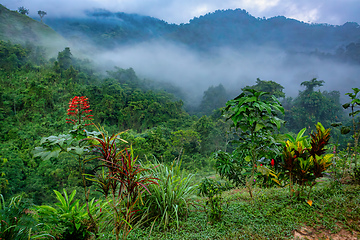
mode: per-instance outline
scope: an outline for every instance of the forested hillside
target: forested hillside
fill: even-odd
[[[1,54],[1,104],[1,157],[10,160],[3,167],[6,173],[6,178],[9,183],[6,193],[11,195],[20,191],[25,191],[31,194],[35,194],[34,199],[38,201],[46,200],[46,192],[42,188],[49,189],[58,188],[68,184],[68,173],[76,170],[71,170],[71,162],[56,162],[48,168],[51,161],[44,162],[32,157],[31,152],[41,138],[71,129],[70,125],[66,123],[66,111],[68,103],[73,96],[88,96],[94,116],[94,122],[106,127],[110,132],[129,130],[126,134],[127,141],[134,142],[135,153],[143,157],[145,153],[150,159],[153,154],[163,161],[170,162],[181,154],[184,162],[184,168],[195,165],[200,168],[210,166],[206,159],[212,151],[225,148],[225,142],[223,133],[227,130],[224,121],[205,116],[199,119],[191,116],[184,111],[182,101],[175,99],[173,95],[158,89],[149,89],[149,83],[138,78],[133,69],[123,69],[117,68],[104,75],[94,73],[89,62],[77,59],[72,55],[68,47],[59,53],[57,59],[45,60],[43,55],[38,55],[36,48],[31,49],[1,41]],[[58,181],[50,181],[54,178]],[[42,195],[36,197],[37,193]]]
[[[130,232],[134,239],[145,238],[157,222],[155,233],[160,239],[170,229],[181,235],[178,220],[201,212],[206,228],[221,221],[225,213],[222,193],[233,188],[247,194],[246,200],[252,206],[240,205],[233,210],[241,210],[247,216],[244,222],[263,212],[251,208],[258,204],[261,210],[269,197],[259,196],[263,189],[289,189],[290,197],[273,195],[276,205],[268,207],[264,214],[273,217],[272,227],[278,220],[278,214],[291,216],[299,212],[307,213],[313,204],[309,197],[314,186],[326,175],[337,189],[351,174],[353,181],[358,181],[360,169],[357,165],[357,157],[359,134],[358,122],[359,90],[356,86],[347,86],[354,91],[343,96],[337,89],[323,90],[328,79],[305,78],[295,87],[299,89],[298,94],[287,95],[285,87],[276,81],[257,78],[255,84],[245,85],[239,90],[232,85],[206,83],[208,87],[202,94],[200,104],[191,104],[184,96],[193,89],[181,88],[173,83],[140,77],[133,68],[109,67],[105,70],[97,65],[102,59],[79,57],[59,35],[45,24],[0,6],[0,76],[0,238],[10,239],[17,234],[28,237],[55,239],[118,239],[121,234],[125,240]],[[98,10],[88,13],[88,18],[66,19],[48,18],[45,22],[52,26],[70,43],[80,42],[99,45],[99,51],[119,45],[163,38],[187,45],[207,56],[211,56],[207,50],[221,45],[235,48],[243,44],[272,44],[283,47],[288,51],[306,51],[320,58],[348,61],[357,70],[359,61],[359,43],[354,43],[360,36],[359,26],[353,22],[342,26],[312,25],[280,17],[268,19],[256,19],[243,10],[218,11],[192,20],[189,24],[171,25],[154,18]],[[289,237],[294,228],[300,226],[301,221],[290,220],[295,225],[283,224],[281,230],[261,232],[266,238]],[[355,189],[341,195],[352,206],[356,204]],[[323,199],[317,193],[314,214],[319,208],[325,215],[328,210],[321,206]],[[243,229],[245,236],[257,236],[257,230]],[[350,214],[344,206],[346,218],[358,220],[358,214]],[[204,197],[190,203],[189,199],[197,194]],[[191,72],[189,66],[179,63],[181,70]],[[342,106],[340,98],[345,96],[348,102]],[[332,189],[323,197],[331,200]],[[185,235],[194,230],[187,225]],[[239,224],[230,216],[232,222],[225,225]],[[44,43],[56,39],[51,46]],[[315,37],[308,42],[309,35]],[[232,237],[236,239],[237,229]],[[316,193],[322,191],[314,187]],[[49,206],[58,200],[57,205]]]
[[[66,38],[76,42],[85,40],[102,47],[111,48],[117,45],[129,44],[156,39],[163,39],[170,40],[176,43],[182,43],[194,48],[208,51],[215,47],[225,47],[239,48],[246,44],[271,46],[294,52],[312,52],[316,50],[327,53],[335,54],[336,49],[343,48],[351,43],[357,43],[360,39],[360,29],[358,23],[346,23],[340,27],[326,24],[310,24],[280,16],[265,19],[252,17],[246,10],[238,9],[234,10],[219,10],[191,20],[187,23],[178,25],[170,24],[156,18],[120,12],[114,13],[104,10],[87,11],[87,17],[59,18],[48,16],[43,21]]]
[[[9,42],[2,41],[0,46],[1,92],[1,157],[11,160],[5,166],[8,181],[14,183],[8,185],[7,194],[25,191],[35,195],[42,191],[42,197],[34,197],[40,202],[46,195],[46,191],[35,190],[39,187],[48,189],[57,188],[65,184],[65,165],[62,163],[39,174],[39,170],[47,164],[32,156],[31,152],[41,138],[59,132],[63,132],[72,127],[65,123],[67,104],[73,96],[88,96],[94,115],[94,122],[107,127],[110,132],[130,130],[125,133],[129,141],[134,141],[135,152],[141,157],[153,155],[163,161],[170,162],[181,155],[184,167],[194,166],[207,169],[211,168],[211,153],[220,149],[232,149],[228,142],[234,137],[226,134],[230,126],[221,115],[221,109],[229,98],[229,94],[223,85],[209,87],[204,93],[202,101],[198,107],[187,107],[191,111],[191,115],[184,110],[181,91],[170,84],[166,84],[138,78],[133,68],[125,69],[116,67],[105,74],[98,71],[91,61],[73,56],[69,47],[62,49],[55,58],[48,59],[46,49],[28,42],[24,45],[19,45]],[[286,123],[282,131],[296,132],[305,127],[312,129],[318,120],[328,128],[332,122],[346,121],[340,102],[340,93],[336,91],[321,91],[317,89],[327,83],[315,78],[302,81],[301,85],[306,88],[296,96],[285,96],[284,87],[276,82],[258,79],[256,85],[247,87],[272,93],[281,101],[285,108],[285,117]],[[138,30],[144,26],[151,28],[159,36],[162,28],[163,33],[173,31],[176,26],[169,26],[164,22],[152,18],[123,14],[112,14],[108,12],[90,13],[103,20],[109,17],[122,19],[125,25]],[[209,18],[227,19],[234,23],[240,23],[244,21],[260,22],[265,20],[252,18],[244,10],[216,12],[192,21],[188,26],[200,26]],[[37,29],[48,29],[48,27],[25,16],[2,8],[12,25],[25,29],[28,20]],[[343,142],[339,131],[335,129],[332,133],[337,141]],[[71,21],[58,23],[58,27],[69,26]],[[14,33],[13,38],[16,43],[20,38]],[[60,180],[55,182],[48,181],[54,177]],[[334,25],[323,27],[335,29]],[[154,28],[155,22],[158,27],[156,32]],[[3,41],[11,38],[3,36]],[[57,184],[51,187],[46,184]],[[22,32],[18,28],[15,32]],[[90,23],[84,20],[84,24]],[[177,26],[183,28],[187,26]]]
[[[227,144],[233,137],[226,135],[229,126],[216,108],[222,107],[226,100],[224,90],[221,86],[209,88],[205,93],[203,101],[198,110],[198,116],[191,116],[184,111],[182,101],[160,89],[149,89],[150,83],[137,77],[133,69],[116,68],[105,75],[93,72],[91,63],[72,56],[70,49],[66,48],[58,54],[57,59],[46,60],[45,56],[40,54],[38,48],[26,48],[1,41],[1,90],[0,95],[1,157],[10,160],[3,166],[9,186],[6,183],[6,193],[11,195],[18,192],[25,191],[32,195],[36,202],[46,201],[46,190],[76,184],[76,173],[68,175],[69,172],[78,171],[71,168],[73,163],[66,158],[61,161],[42,161],[32,156],[31,152],[42,137],[71,129],[71,125],[66,124],[66,114],[67,104],[73,96],[88,96],[94,116],[94,122],[106,127],[110,132],[129,130],[125,135],[127,140],[134,143],[135,152],[141,157],[154,155],[159,160],[169,162],[181,156],[185,168],[191,167],[205,170],[211,168],[211,152],[222,149],[232,150]],[[287,122],[285,129],[296,132],[305,126],[311,129],[318,120],[326,126],[344,119],[338,92],[325,92],[315,91],[315,87],[321,86],[324,82],[314,79],[303,83],[306,87],[297,98],[283,98],[282,102],[286,110],[285,118]],[[280,98],[284,96],[283,87],[275,82],[258,80],[255,89],[273,93]],[[68,183],[69,177],[74,177],[73,183]],[[334,131],[335,137],[340,137],[339,132]]]
[[[48,54],[53,54],[59,51],[69,44],[63,37],[48,26],[37,21],[27,16],[16,11],[11,11],[6,8],[0,4],[0,39],[6,41],[11,41],[12,43],[27,44],[34,43],[38,46],[42,46],[46,50]]]

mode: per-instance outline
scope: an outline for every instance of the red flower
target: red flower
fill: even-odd
[[[271,159],[271,166],[274,167],[275,163],[274,159]]]
[[[92,111],[89,104],[87,100],[89,99],[84,96],[80,96],[82,97],[75,96],[69,103],[69,107],[67,111],[67,115],[74,117],[65,119],[68,120],[66,123],[70,123],[75,125],[77,124],[81,125],[84,121],[91,121],[93,116],[94,115],[87,114]],[[84,124],[84,126],[92,125],[92,123],[90,124]]]
[[[263,166],[261,163],[260,166]]]

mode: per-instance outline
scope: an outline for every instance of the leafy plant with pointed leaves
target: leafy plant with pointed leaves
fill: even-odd
[[[183,171],[181,171],[181,162],[174,160],[171,166],[168,166],[161,164],[156,159],[151,164],[149,173],[154,177],[158,179],[158,184],[153,184],[148,187],[151,194],[146,194],[145,199],[146,198],[144,205],[149,214],[149,219],[154,220],[159,220],[158,228],[162,227],[165,229],[172,221],[176,221],[176,227],[179,228],[179,220],[181,216],[187,216],[189,210],[188,207],[188,200],[194,192],[197,186],[192,184],[194,174],[187,174]]]
[[[30,205],[25,201],[23,199],[22,195],[15,196],[10,199],[8,203],[4,201],[4,196],[0,194],[0,239],[42,239],[45,237],[53,237],[49,234],[43,233],[40,231],[40,227],[41,223],[37,224],[31,215],[33,215],[29,209]]]
[[[6,176],[5,172],[1,171],[0,174],[0,194],[4,192],[4,190],[5,192],[9,183],[6,177]],[[3,168],[7,162],[8,160],[6,158],[2,158],[0,155],[0,166]]]
[[[63,196],[59,191],[53,190],[56,195],[57,202],[54,207],[47,205],[36,206],[34,209],[36,211],[38,220],[44,222],[44,230],[45,230],[56,236],[60,239],[87,239],[95,232],[91,225],[89,225],[89,218],[85,203],[81,205],[79,199],[75,200],[74,198],[76,193],[75,189],[69,196],[64,188],[63,191]],[[95,218],[100,218],[101,214],[100,213],[101,206],[102,208],[104,204],[101,200],[97,201],[93,198],[89,203],[89,207],[90,211]]]
[[[228,101],[224,110],[224,113],[228,120],[232,121],[232,127],[239,138],[237,151],[247,151],[250,155],[245,156],[243,160],[248,160],[250,163],[251,172],[249,177],[246,182],[249,193],[252,198],[252,186],[256,170],[256,163],[260,158],[269,154],[273,154],[279,151],[276,138],[275,131],[280,128],[284,121],[277,116],[284,114],[284,110],[278,100],[273,96],[268,97],[269,93],[253,90],[255,89],[243,89],[243,92],[238,96],[232,100]],[[236,174],[242,174],[240,172]]]
[[[316,126],[316,132],[310,134],[310,142],[307,138],[307,136],[303,136],[306,130],[306,127],[300,131],[295,139],[289,135],[287,135],[289,139],[284,144],[283,157],[283,161],[282,165],[287,175],[288,173],[290,180],[290,189],[291,195],[294,191],[294,183],[298,184],[299,188],[295,194],[300,197],[300,195],[304,190],[306,186],[311,186],[307,197],[309,198],[312,187],[316,184],[316,179],[323,176],[323,173],[331,166],[333,154],[325,154],[327,145],[329,144],[330,136],[330,129],[325,129],[320,122]]]
[[[84,139],[100,135],[100,133],[95,131],[90,132],[85,129],[86,126],[92,125],[92,123],[86,123],[87,121],[91,121],[93,115],[88,115],[92,111],[88,102],[88,98],[75,96],[69,103],[69,107],[67,111],[70,117],[66,119],[67,123],[74,124],[74,128],[67,133],[69,134],[61,134],[57,136],[51,136],[42,138],[40,142],[39,147],[35,147],[32,153],[34,157],[39,157],[45,161],[51,158],[58,158],[61,153],[65,153],[77,160],[83,185],[87,209],[91,221],[91,225],[96,229],[96,223],[89,209],[89,192],[87,189],[85,174],[85,164],[88,160],[85,155],[89,153],[88,144]]]
[[[101,137],[94,137],[86,139],[91,142],[92,153],[97,156],[93,157],[101,162],[99,167],[103,167],[107,169],[107,173],[99,178],[93,178],[94,181],[101,185],[101,191],[104,193],[107,200],[112,209],[114,228],[116,239],[119,239],[121,230],[123,234],[122,237],[125,239],[132,229],[141,223],[142,218],[140,214],[138,205],[142,202],[142,193],[146,190],[149,194],[148,186],[152,184],[157,184],[156,178],[146,175],[147,169],[141,167],[141,165],[137,164],[137,157],[134,156],[132,148],[131,147],[129,152],[127,148],[119,148],[125,141],[118,136],[122,133],[114,134],[110,136],[103,130],[101,133]],[[107,198],[110,192],[111,199]]]
[[[206,204],[209,208],[210,209],[206,211],[207,213],[208,220],[212,223],[219,221],[221,221],[222,216],[224,211],[223,206],[223,202],[222,193],[230,187],[225,184],[222,184],[212,179],[206,178],[204,178],[201,183],[199,187],[199,191],[200,195],[207,197]]]

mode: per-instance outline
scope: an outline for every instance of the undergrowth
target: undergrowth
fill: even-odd
[[[190,206],[190,213],[187,219],[180,221],[178,230],[175,226],[166,231],[160,231],[153,228],[137,229],[129,235],[129,239],[246,239],[291,239],[295,230],[299,229],[303,226],[310,226],[316,228],[323,228],[329,230],[333,233],[339,232],[343,228],[352,231],[360,232],[360,197],[359,199],[360,186],[348,185],[335,185],[328,182],[323,182],[314,189],[312,206],[305,202],[290,198],[287,189],[266,189],[254,188],[254,200],[252,200],[246,191],[242,189],[231,190],[224,193],[224,199],[227,203],[224,209],[224,214],[220,222],[211,223],[207,220],[205,210],[200,206],[205,204],[206,198],[200,198]]]

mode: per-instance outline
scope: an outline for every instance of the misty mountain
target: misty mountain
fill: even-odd
[[[76,18],[51,18],[51,15],[43,21],[66,38],[73,42],[82,44],[86,42],[90,44],[95,44],[99,47],[112,48],[117,45],[141,42],[150,40],[156,38],[160,38],[174,31],[178,28],[175,24],[169,24],[164,21],[152,17],[137,15],[139,14],[129,14],[121,12],[113,13],[106,10],[98,9],[98,10],[86,12],[86,17]]]
[[[222,84],[228,97],[236,96],[243,87],[253,85],[257,79],[274,81],[282,85],[287,96],[295,97],[303,89],[300,84],[314,78],[326,81],[322,89],[330,92],[336,89],[343,95],[358,85],[358,77],[360,73],[360,29],[358,23],[347,23],[341,26],[336,26],[325,24],[310,24],[283,17],[263,18],[255,18],[244,10],[221,10],[193,19],[187,24],[170,24],[155,18],[136,14],[114,13],[104,10],[87,11],[85,16],[80,13],[78,18],[46,16],[42,19],[45,24],[32,20],[37,27],[51,27],[68,41],[66,47],[70,47],[74,56],[88,59],[103,73],[113,70],[115,66],[125,69],[132,68],[140,78],[156,81],[161,84],[165,83],[181,90],[183,94],[178,94],[184,101],[187,106],[198,106],[205,96],[206,91]],[[28,17],[12,11],[8,18],[0,23],[12,30],[17,29],[12,37],[29,40],[37,38],[22,37],[22,31],[29,31],[25,26]],[[54,54],[47,57],[56,57],[58,52],[65,48],[62,44]],[[49,38],[44,45],[56,42]],[[17,24],[23,27],[16,28]]]
[[[269,18],[255,18],[244,10],[237,9],[233,10],[219,10],[191,20],[186,24],[174,25],[152,17],[120,12],[114,13],[104,10],[95,10],[86,12],[86,17],[72,18],[58,18],[47,16],[43,21],[67,39],[80,43],[86,41],[96,44],[100,47],[111,48],[115,46],[133,43],[137,43],[157,39],[163,39],[185,44],[194,48],[204,50],[210,50],[215,47],[224,47],[238,48],[247,44],[278,47],[287,51],[304,52],[318,51],[334,53],[338,48],[347,46],[351,43],[360,41],[360,28],[358,24],[348,22],[341,26],[337,26],[326,24],[311,24],[280,16]]]
[[[252,16],[244,10],[238,9],[234,10],[219,10],[191,20],[189,24],[181,25],[179,29],[175,34],[184,42],[206,48],[211,47],[215,47],[221,45],[225,45],[233,47],[240,47],[245,44],[264,45],[269,45],[291,51],[310,51],[316,49],[323,51],[331,51],[336,49],[341,46],[360,40],[360,29],[358,23],[347,23],[341,26],[336,26],[325,24],[310,24],[280,16],[269,18],[256,18]]]
[[[50,27],[16,11],[11,11],[6,8],[0,4],[0,40],[10,41],[13,43],[22,44],[31,43],[36,45],[45,47],[51,52],[56,52],[68,44],[66,40],[60,35],[51,28]]]

